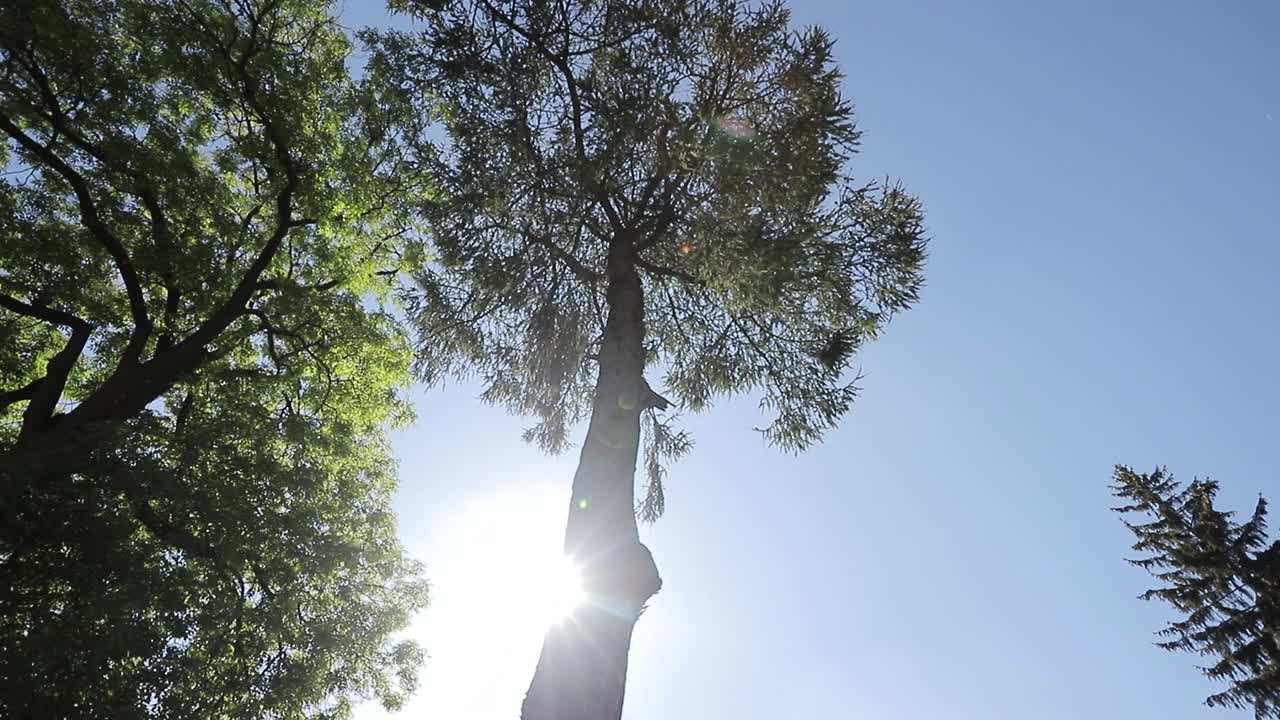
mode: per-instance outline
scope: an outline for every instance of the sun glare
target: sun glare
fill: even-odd
[[[536,663],[544,632],[562,622],[586,599],[579,570],[561,552],[568,497],[558,485],[534,489],[478,495],[452,513],[448,524],[432,529],[430,544],[418,550],[428,562],[426,572],[432,584],[432,600],[412,633],[430,653],[422,674],[423,685],[414,704],[414,713],[455,717],[502,717],[518,706]],[[510,689],[509,695],[494,688]]]
[[[441,601],[448,592],[450,604],[440,610],[449,612],[455,622],[482,621],[490,627],[505,626],[513,631],[544,630],[546,626],[564,620],[584,599],[580,570],[559,551],[559,523],[549,524],[525,498],[494,498],[465,515],[449,548],[451,561],[443,568],[437,582]],[[563,518],[562,511],[551,516]]]
[[[546,581],[544,588],[536,597],[541,606],[537,609],[537,614],[552,623],[561,621],[570,615],[574,609],[585,600],[585,593],[582,584],[581,570],[569,559],[561,556],[553,559],[544,570]]]

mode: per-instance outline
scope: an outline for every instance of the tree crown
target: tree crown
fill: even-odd
[[[551,451],[565,447],[567,430],[591,408],[594,360],[603,331],[611,249],[622,243],[644,278],[646,348],[673,401],[696,412],[729,393],[759,391],[771,420],[762,430],[768,441],[791,451],[808,447],[848,410],[857,390],[846,374],[857,350],[918,297],[925,250],[920,203],[897,184],[859,184],[843,173],[860,140],[832,58],[832,38],[818,27],[794,32],[782,4],[715,0],[672,2],[564,2],[474,0],[433,7],[423,3],[398,3],[423,24],[419,33],[371,32],[370,74],[410,107],[424,108],[406,130],[419,159],[439,177],[440,193],[422,206],[436,255],[415,273],[409,313],[418,327],[417,370],[429,382],[447,375],[478,375],[486,399],[538,419],[526,436]],[[650,456],[688,448],[688,438],[655,421]],[[445,144],[428,142],[442,128]]]
[[[1140,597],[1165,601],[1182,615],[1159,633],[1167,639],[1157,644],[1168,650],[1189,651],[1217,659],[1202,670],[1207,677],[1228,683],[1228,688],[1207,698],[1207,705],[1253,710],[1258,718],[1280,718],[1280,543],[1267,540],[1267,500],[1260,498],[1249,518],[1243,522],[1232,520],[1234,513],[1214,507],[1219,484],[1210,480],[1196,480],[1183,487],[1161,467],[1148,474],[1140,474],[1123,465],[1115,469],[1113,491],[1125,504],[1114,510],[1143,517],[1147,522],[1125,522],[1138,539],[1132,549],[1147,555],[1129,562],[1150,572],[1161,584]]]
[[[6,3],[0,13],[0,158],[7,171],[0,193],[0,475],[3,488],[0,556],[7,593],[0,629],[0,682],[15,714],[54,701],[69,715],[163,717],[292,717],[341,715],[351,695],[375,694],[394,706],[411,687],[420,650],[391,638],[425,600],[425,587],[397,542],[390,504],[396,478],[383,431],[408,419],[409,344],[397,321],[378,301],[388,293],[385,278],[414,262],[396,200],[419,190],[379,126],[378,98],[352,80],[345,67],[351,46],[324,1],[89,1]],[[44,446],[62,472],[27,474],[13,460]]]

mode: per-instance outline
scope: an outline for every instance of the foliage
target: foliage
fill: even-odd
[[[384,430],[412,415],[400,393],[409,379],[410,346],[384,302],[390,277],[418,258],[397,199],[423,193],[420,178],[384,139],[379,97],[349,78],[350,44],[333,19],[331,3],[316,0],[18,1],[0,8],[0,124],[5,180],[0,186],[0,684],[0,715],[63,717],[341,717],[353,696],[376,695],[394,707],[412,687],[420,650],[392,638],[425,599],[425,587],[396,540],[389,499],[396,483]]]
[[[1207,705],[1253,710],[1258,718],[1280,718],[1280,542],[1268,542],[1266,524],[1267,501],[1260,498],[1251,516],[1243,523],[1232,520],[1233,513],[1214,507],[1219,484],[1210,480],[1196,480],[1182,488],[1162,467],[1149,474],[1139,474],[1127,467],[1117,466],[1114,477],[1114,493],[1128,504],[1115,509],[1121,513],[1138,513],[1147,522],[1125,522],[1138,539],[1133,549],[1149,555],[1130,562],[1151,572],[1162,585],[1143,594],[1141,598],[1163,600],[1182,615],[1159,633],[1168,640],[1158,643],[1164,649],[1195,652],[1214,661],[1202,670],[1207,677],[1229,683],[1229,688],[1208,698]]]
[[[895,183],[858,183],[843,173],[861,137],[832,59],[833,39],[819,27],[794,33],[783,5],[722,0],[562,2],[472,0],[448,4],[396,3],[422,22],[420,33],[370,32],[370,76],[420,114],[402,129],[419,162],[437,176],[443,191],[421,206],[439,255],[416,271],[409,311],[418,328],[417,371],[428,383],[450,375],[480,377],[486,400],[537,419],[525,436],[551,452],[565,448],[569,429],[590,412],[614,272],[611,253],[634,265],[644,281],[643,327],[647,358],[676,404],[696,412],[729,394],[757,391],[771,419],[762,431],[768,441],[790,451],[813,445],[850,407],[857,389],[847,374],[860,347],[917,298],[925,252],[920,203]],[[639,506],[649,518],[661,513],[661,466],[650,465],[651,496]],[[690,440],[672,429],[651,447],[658,455],[686,450]],[[426,140],[442,128],[449,139],[443,150]]]

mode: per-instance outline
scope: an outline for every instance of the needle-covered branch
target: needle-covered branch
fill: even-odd
[[[1162,467],[1148,474],[1117,465],[1112,490],[1124,504],[1116,508],[1137,540],[1132,549],[1145,555],[1129,561],[1153,574],[1160,585],[1140,596],[1146,600],[1160,600],[1170,605],[1181,617],[1160,631],[1162,649],[1192,652],[1213,661],[1201,669],[1207,677],[1226,684],[1228,688],[1209,697],[1205,704],[1251,711],[1259,718],[1280,718],[1280,604],[1280,542],[1267,538],[1267,501],[1261,497],[1244,523],[1233,520],[1234,513],[1216,507],[1219,486],[1215,481],[1197,479],[1183,487]]]

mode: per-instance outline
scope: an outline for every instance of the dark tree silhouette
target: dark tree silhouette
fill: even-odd
[[[1182,616],[1159,633],[1167,639],[1157,644],[1167,650],[1190,651],[1212,659],[1202,670],[1207,677],[1228,683],[1228,688],[1207,698],[1207,705],[1253,710],[1257,718],[1280,718],[1280,542],[1268,541],[1266,525],[1267,502],[1261,497],[1249,518],[1243,524],[1232,520],[1233,513],[1215,508],[1217,482],[1197,479],[1183,488],[1161,467],[1149,474],[1140,474],[1125,466],[1116,466],[1113,491],[1125,503],[1116,512],[1140,515],[1146,522],[1125,522],[1138,539],[1133,548],[1148,555],[1130,562],[1151,572],[1161,585],[1141,595],[1143,599],[1165,601]]]
[[[439,194],[422,205],[436,254],[416,272],[409,314],[418,329],[417,370],[429,382],[448,375],[479,376],[486,400],[537,418],[525,437],[551,451],[563,450],[574,424],[590,419],[571,493],[564,549],[582,565],[590,600],[564,626],[550,630],[522,711],[525,720],[600,720],[621,715],[631,630],[646,601],[661,587],[656,565],[638,536],[636,514],[651,521],[663,512],[663,461],[688,450],[690,439],[671,424],[672,406],[699,411],[724,394],[757,391],[771,419],[762,432],[769,442],[796,452],[816,442],[849,408],[857,390],[846,373],[857,350],[917,297],[925,248],[919,203],[896,184],[856,184],[842,173],[860,140],[831,55],[833,41],[820,27],[793,32],[783,6],[726,0],[465,0],[453,3],[393,2],[421,22],[421,31],[373,33],[369,75],[404,103],[400,135],[440,183]],[[645,445],[646,490],[637,504],[634,477],[640,445]],[[661,394],[646,380],[646,371],[661,374]]]
[[[307,0],[15,1],[0,6],[0,326],[0,717],[298,717],[338,713],[352,695],[377,694],[393,706],[412,685],[419,650],[391,639],[426,595],[397,541],[389,503],[396,479],[388,461],[384,428],[410,414],[398,391],[410,380],[410,347],[397,321],[371,303],[410,248],[396,238],[396,198],[407,194],[395,148],[377,141],[377,98],[358,87],[343,67],[351,48],[326,2]]]

